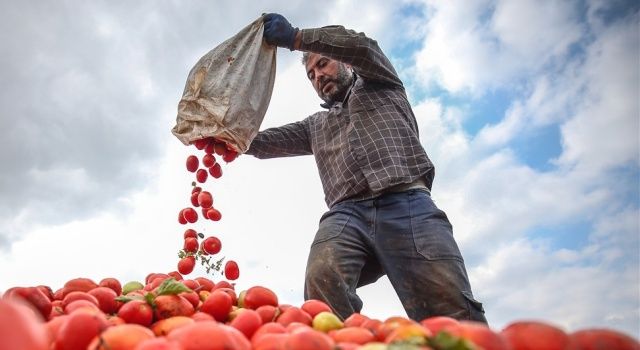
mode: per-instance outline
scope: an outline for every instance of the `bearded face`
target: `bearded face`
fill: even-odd
[[[306,63],[307,75],[318,95],[321,99],[328,103],[343,101],[349,89],[353,82],[354,76],[349,65],[340,62],[317,54],[310,54],[307,59]]]
[[[328,103],[335,102],[342,102],[353,81],[353,73],[345,64],[339,63],[335,77],[325,77],[321,83],[323,88],[318,92],[319,97]]]

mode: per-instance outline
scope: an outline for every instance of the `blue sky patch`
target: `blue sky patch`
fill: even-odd
[[[564,222],[556,224],[541,224],[532,228],[525,233],[526,237],[533,241],[543,241],[548,242],[550,249],[555,250],[562,249],[579,250],[589,243],[589,235],[592,231],[593,227],[590,221],[577,219],[572,221],[568,220]],[[545,219],[541,217],[541,222]]]
[[[553,170],[555,166],[551,161],[560,156],[562,149],[560,130],[558,123],[543,127],[534,129],[524,133],[520,133],[513,141],[510,145],[521,161],[530,167],[541,172]]]

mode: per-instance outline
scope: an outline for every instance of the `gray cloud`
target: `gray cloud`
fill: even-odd
[[[7,2],[0,4],[0,25],[4,34],[0,51],[0,74],[3,78],[3,88],[0,94],[0,161],[3,165],[0,174],[0,231],[4,231],[2,245],[16,237],[25,226],[38,223],[55,224],[86,217],[97,211],[106,210],[131,191],[144,184],[160,156],[163,144],[175,141],[169,131],[175,119],[174,109],[181,94],[188,71],[199,57],[265,11],[260,9],[248,11],[250,4],[168,3],[142,2],[133,7],[126,3],[69,1],[61,3]]]

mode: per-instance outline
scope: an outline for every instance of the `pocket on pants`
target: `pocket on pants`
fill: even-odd
[[[319,228],[313,241],[312,245],[318,244],[340,236],[351,219],[352,211],[347,208],[340,207],[340,208],[333,209],[323,214],[320,220]]]
[[[427,194],[412,196],[410,210],[411,208],[411,228],[415,246],[418,253],[428,260],[452,259],[462,261],[461,254],[452,234],[452,227],[446,215],[442,210],[438,209]]]
[[[484,315],[485,311],[482,303],[476,300],[473,296],[471,292],[467,291],[462,291],[462,294],[467,301],[469,312],[470,320],[481,321],[486,322],[486,319]]]

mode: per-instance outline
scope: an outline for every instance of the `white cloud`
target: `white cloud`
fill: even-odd
[[[575,43],[582,33],[582,29],[577,20],[575,4],[547,1],[501,1],[494,3],[490,1],[456,2],[425,1],[429,20],[427,24],[427,34],[424,38],[424,46],[415,57],[417,72],[425,83],[438,83],[447,90],[454,93],[469,93],[477,95],[505,85],[517,86],[520,82],[512,79],[518,79],[524,73],[538,73],[540,68],[548,64],[551,60],[563,57],[568,51],[571,44]]]
[[[640,215],[635,199],[628,203],[626,197],[637,198],[637,174],[630,177],[617,170],[629,166],[637,170],[639,157],[637,96],[639,91],[637,14],[609,26],[592,19],[602,26],[586,29],[576,23],[570,7],[545,1],[537,11],[512,13],[513,20],[503,17],[515,10],[507,2],[498,4],[492,19],[494,33],[482,25],[479,17],[490,8],[457,7],[449,3],[428,3],[435,13],[429,23],[425,43],[416,60],[416,65],[427,81],[436,75],[441,86],[454,93],[469,91],[477,97],[494,88],[510,90],[515,97],[500,122],[485,126],[477,135],[465,135],[462,127],[448,121],[448,109],[464,115],[457,119],[464,121],[467,110],[426,100],[415,108],[421,128],[422,140],[436,166],[436,178],[433,196],[439,206],[447,212],[454,225],[454,232],[467,260],[475,295],[486,304],[489,321],[496,325],[504,325],[513,319],[540,318],[574,329],[600,325],[622,329],[631,334],[637,334],[639,301],[638,296],[638,219]],[[562,152],[550,170],[541,171],[528,167],[512,147],[511,143],[549,124],[561,128]],[[551,25],[550,39],[535,39],[523,30]],[[567,55],[568,45],[583,39],[584,54]],[[496,43],[495,33],[502,34],[493,62],[487,61],[487,53]],[[539,236],[539,230],[564,226],[569,230],[555,229],[555,236]],[[554,15],[544,15],[552,6],[560,6]],[[541,62],[517,57],[529,53]],[[609,293],[611,285],[625,286]],[[519,23],[531,23],[518,28],[508,28]],[[465,140],[453,145],[445,140]],[[526,85],[519,82],[531,78]]]
[[[492,30],[501,45],[509,55],[513,55],[512,59],[520,60],[517,65],[522,68],[530,65],[537,66],[544,64],[551,57],[564,55],[571,44],[575,43],[583,34],[578,15],[579,4],[575,2],[564,2],[533,0],[509,1],[501,0],[496,2],[490,25]]]
[[[455,108],[444,108],[439,100],[430,99],[422,102],[413,108],[418,124],[423,126],[420,131],[420,136],[423,141],[430,158],[437,159],[439,166],[445,167],[450,163],[466,155],[469,151],[469,137],[465,133],[461,126],[460,115],[465,113]]]
[[[481,25],[478,16],[487,5],[486,1],[471,2],[461,6],[453,2],[427,2],[429,20],[426,24],[428,33],[424,40],[424,46],[415,57],[417,72],[425,83],[440,83],[445,89],[456,92],[464,90],[476,90],[482,87],[489,78],[500,80],[499,76],[489,71],[493,58],[494,47],[484,47],[483,33],[475,29]]]
[[[637,63],[640,58],[637,28],[638,14],[625,21],[605,29],[587,51],[588,56],[582,71],[585,81],[583,86],[585,90],[582,101],[576,110],[576,115],[562,127],[562,131],[565,151],[558,160],[561,165],[576,164],[588,171],[598,171],[630,163],[636,167],[640,162],[639,123],[640,109],[637,100],[640,89],[640,68]]]
[[[630,334],[634,334],[633,325],[638,323],[637,304],[626,309],[624,300],[632,300],[638,296],[637,275],[637,269],[630,267],[613,274],[609,269],[593,264],[589,260],[589,255],[584,252],[590,248],[575,252],[583,258],[570,264],[554,253],[549,246],[518,240],[504,246],[496,247],[487,264],[471,271],[479,282],[474,286],[493,302],[488,311],[494,310],[490,315],[498,328],[515,319],[538,319],[556,324],[567,330],[571,330],[592,327],[604,327],[621,328]]]

